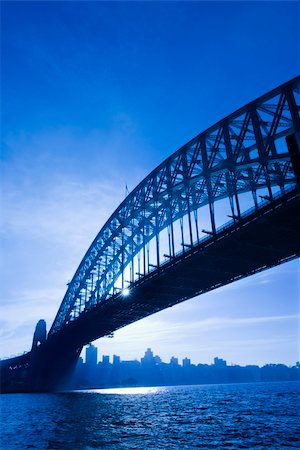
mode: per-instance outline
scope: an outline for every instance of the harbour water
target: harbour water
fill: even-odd
[[[1,396],[1,450],[20,449],[57,449],[61,450],[124,449],[191,449],[195,448],[212,449],[229,449],[250,448],[263,449],[300,448],[299,407],[300,382],[288,382],[284,383],[265,383],[133,388],[127,388],[69,392],[57,394],[9,394]]]

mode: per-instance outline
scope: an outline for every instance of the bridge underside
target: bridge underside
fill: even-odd
[[[75,321],[66,325],[63,332],[58,333],[60,341],[75,342],[80,346],[107,335],[118,329],[163,309],[211,290],[297,257],[300,253],[300,197],[297,189],[293,191],[257,212],[242,219],[239,223],[225,229],[215,237],[207,240],[176,258],[137,282],[131,287],[130,294],[125,297],[119,294],[103,302],[93,310],[84,314]]]

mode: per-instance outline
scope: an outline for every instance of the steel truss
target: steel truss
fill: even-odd
[[[272,202],[275,186],[282,194],[296,183],[295,173],[289,152],[285,144],[285,137],[300,132],[299,102],[300,86],[299,76],[245,106],[219,122],[197,136],[169,157],[155,169],[132,191],[111,216],[96,237],[80,264],[68,288],[49,333],[54,334],[66,324],[105,301],[118,291],[130,286],[138,278],[145,276],[152,270],[159,270],[163,263],[160,247],[160,238],[162,230],[167,230],[168,242],[168,253],[163,256],[169,260],[175,257],[174,232],[174,223],[179,220],[180,226],[182,251],[199,244],[201,231],[213,236],[218,232],[215,217],[215,205],[218,200],[229,198],[232,220],[238,222],[241,217],[239,195],[247,192],[251,193],[255,209],[259,208],[258,190],[265,189],[264,200]],[[201,220],[201,207],[209,206],[210,222],[210,230],[203,230]],[[149,253],[149,244],[154,241],[155,263],[150,264]],[[125,278],[126,267],[130,280]]]

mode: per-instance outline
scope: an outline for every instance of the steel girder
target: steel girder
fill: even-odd
[[[214,205],[216,201],[226,198],[230,200],[233,220],[239,220],[240,216],[238,193],[252,192],[255,208],[259,207],[257,200],[257,191],[263,188],[267,189],[266,199],[272,201],[272,187],[276,186],[283,192],[291,186],[296,184],[295,174],[288,149],[277,144],[286,136],[300,132],[299,102],[300,86],[300,77],[297,77],[255,100],[217,123],[197,136],[174,153],[149,174],[125,199],[108,220],[98,234],[85,255],[68,287],[49,334],[53,334],[60,330],[64,325],[93,308],[114,294],[116,281],[122,277],[121,286],[124,287],[124,270],[139,252],[143,252],[144,266],[144,275],[146,274],[145,261],[146,249],[152,239],[156,239],[157,263],[151,266],[157,269],[162,264],[159,257],[159,236],[162,230],[169,228],[169,240],[170,258],[174,257],[173,224],[185,216],[191,221],[191,214],[209,204],[211,223],[211,229],[208,233],[213,234],[217,232],[214,217]],[[195,241],[199,243],[198,223],[196,223],[196,240],[192,235],[190,224],[190,243],[182,245],[193,246]]]

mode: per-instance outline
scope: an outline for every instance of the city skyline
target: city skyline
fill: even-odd
[[[2,2],[2,19],[3,147],[1,157],[3,176],[1,193],[2,213],[1,250],[3,255],[1,274],[1,358],[30,349],[35,326],[39,319],[45,319],[49,330],[66,289],[86,250],[104,223],[126,195],[157,165],[191,138],[238,108],[297,75],[299,71],[298,2],[148,2]],[[144,319],[116,332],[113,339],[105,338],[96,343],[104,354],[122,352],[125,358],[132,359],[148,346],[158,349],[163,359],[169,359],[176,351],[179,358],[186,353],[193,360],[199,353],[204,361],[210,361],[216,353],[229,362],[245,364],[257,361],[260,365],[270,360],[291,365],[296,361],[299,350],[299,260],[295,260],[193,299]]]
[[[101,362],[110,363],[112,362],[114,364],[116,362],[118,363],[122,361],[127,361],[122,359],[120,355],[110,355],[102,354],[102,362],[98,357],[98,347],[90,343],[89,346],[85,346],[81,355],[81,359],[83,362],[83,355],[85,355],[84,363],[90,365],[95,365]],[[148,347],[145,352],[144,356],[142,356],[131,361],[136,361],[143,362],[152,361],[165,363],[158,354],[156,356],[153,352],[152,349]],[[178,359],[174,354],[170,359],[170,363],[175,362],[176,364],[180,364]],[[182,365],[184,361],[189,361],[189,365],[194,363],[187,356],[182,359]],[[222,358],[214,357],[214,362],[216,365],[216,361],[224,361]],[[113,359],[110,361],[111,357]]]
[[[169,361],[165,361],[160,357],[159,352],[153,351],[149,346],[145,351],[144,355],[130,360],[125,359],[118,355],[110,355],[102,353],[98,354],[100,348],[90,343],[89,346],[84,347],[80,358],[82,363],[94,366],[101,363],[108,364],[118,364],[121,362],[138,362],[142,363],[148,360],[155,363],[172,364],[184,366],[187,365],[195,365],[208,364],[200,361],[194,361],[187,355],[180,360],[175,354],[170,357]],[[219,367],[232,366],[242,366],[237,362],[233,363],[229,363],[224,359],[218,356],[214,356],[210,362],[210,365],[214,365]],[[290,367],[297,366],[299,367],[299,361],[295,361]],[[251,366],[258,366],[258,364],[251,364]],[[268,364],[272,365],[273,364],[270,360]]]
[[[181,363],[174,355],[169,362],[162,361],[159,355],[155,355],[151,349],[147,348],[143,357],[138,360],[121,360],[120,356],[114,355],[111,361],[108,355],[103,355],[102,360],[97,363],[97,347],[90,345],[85,350],[86,362],[81,357],[77,363],[73,376],[70,382],[69,389],[83,389],[115,387],[134,387],[179,385],[241,383],[280,381],[296,381],[300,379],[300,366],[299,362],[290,367],[280,364],[267,364],[261,367],[254,365],[241,366],[236,364],[228,365],[226,361],[216,356],[211,364],[195,364],[186,356]]]

